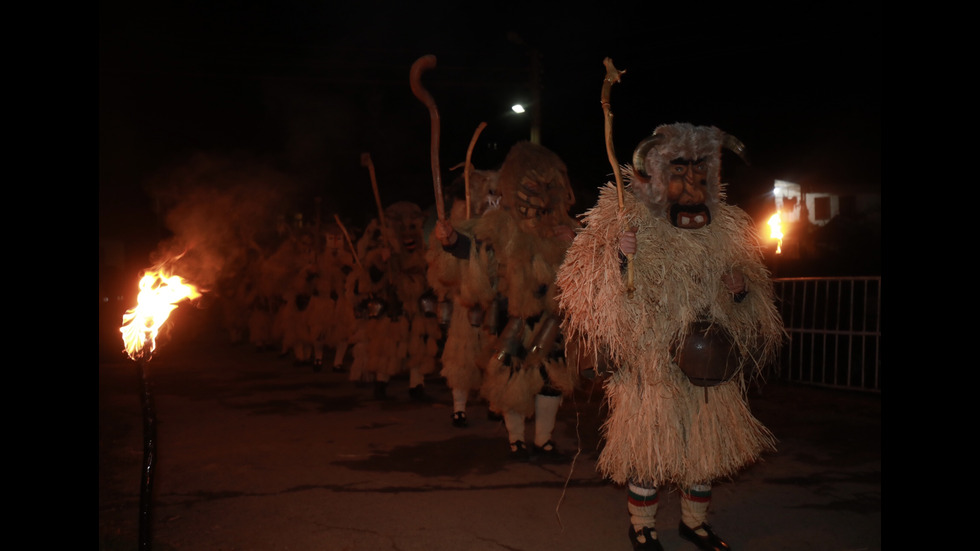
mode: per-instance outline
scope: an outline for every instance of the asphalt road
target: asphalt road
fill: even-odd
[[[508,458],[503,424],[487,419],[484,405],[472,403],[468,429],[451,427],[451,393],[437,376],[425,383],[433,402],[410,401],[406,378],[392,381],[388,401],[373,400],[371,390],[348,381],[345,373],[319,372],[245,345],[233,345],[197,311],[174,313],[174,331],[141,372],[110,340],[101,339],[99,370],[99,550],[139,549],[140,494],[144,452],[143,415],[157,422],[156,459],[150,478],[153,486],[149,546],[156,550],[343,550],[458,551],[629,550],[625,489],[602,479],[594,470],[604,410],[601,385],[587,382],[561,409],[554,439],[569,456],[568,463],[514,462]],[[832,550],[864,551],[881,549],[881,396],[769,382],[751,393],[752,411],[778,436],[779,449],[731,480],[716,483],[709,522],[738,551]],[[673,492],[662,493],[658,527],[665,550],[695,550],[677,535],[680,496]],[[141,383],[146,383],[153,407],[141,407]]]

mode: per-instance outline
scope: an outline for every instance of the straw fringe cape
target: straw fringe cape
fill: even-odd
[[[508,209],[490,211],[461,225],[457,230],[470,236],[472,245],[470,257],[463,269],[465,274],[460,289],[460,301],[465,304],[485,303],[496,292],[507,299],[508,313],[513,318],[528,318],[545,314],[556,315],[555,288],[555,273],[563,258],[567,244],[556,238],[545,235],[551,227],[529,228],[524,226],[525,222]],[[493,411],[517,411],[530,418],[534,412],[534,396],[544,388],[545,381],[538,367],[544,367],[551,385],[569,395],[574,388],[574,382],[563,359],[528,358],[516,365],[506,365],[491,355],[482,362],[485,367],[481,392]],[[527,349],[533,336],[532,328],[525,326],[523,342]],[[557,222],[574,228],[579,226],[574,219],[566,216]],[[496,340],[482,350],[493,351],[499,344]]]
[[[585,214],[585,225],[567,252],[557,276],[559,306],[563,312],[566,335],[581,340],[590,354],[606,356],[615,371],[604,381],[610,411],[602,429],[605,442],[597,467],[609,479],[621,484],[631,480],[656,485],[675,483],[684,487],[734,475],[742,467],[759,459],[763,452],[775,449],[775,437],[750,413],[746,398],[746,381],[771,359],[784,332],[773,301],[773,290],[749,217],[739,208],[722,203],[712,209],[712,224],[696,230],[678,230],[664,216],[657,216],[628,191],[623,210],[619,210],[616,186],[610,183],[601,189],[597,205]],[[729,330],[741,358],[740,372],[727,383],[711,387],[693,386],[672,360],[671,347],[685,336],[692,321],[707,318]],[[634,258],[635,292],[628,298],[618,245],[621,231],[637,227],[637,251]],[[720,280],[734,268],[743,271],[749,295],[737,304]]]
[[[395,320],[384,314],[376,318],[357,318],[350,339],[352,361],[351,375],[373,374],[381,382],[402,371],[404,362],[408,354],[410,328],[408,319],[404,316],[398,316]],[[371,296],[388,298],[389,294],[387,290],[388,278],[384,276],[376,280],[371,277],[369,270],[384,271],[389,269],[390,264],[385,261],[380,248],[364,248],[360,256],[361,264],[355,266],[349,275],[346,283],[347,293],[352,304],[357,304]]]
[[[478,390],[483,384],[483,370],[491,354],[494,338],[486,324],[489,316],[485,316],[482,326],[472,327],[469,315],[469,309],[479,307],[486,313],[491,307],[496,292],[487,269],[491,264],[486,251],[482,251],[483,259],[473,262],[468,259],[460,259],[445,251],[438,239],[430,238],[427,251],[428,270],[427,275],[429,284],[440,300],[452,300],[453,309],[447,330],[441,361],[442,365],[440,373],[446,380],[447,386],[454,390],[471,391]],[[461,231],[470,232],[474,221],[465,217],[465,203],[457,200],[451,211],[451,220]],[[479,257],[482,253],[475,243],[471,243],[470,257]]]

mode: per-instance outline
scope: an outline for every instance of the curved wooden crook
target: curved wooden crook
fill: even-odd
[[[421,84],[421,73],[436,66],[436,57],[430,54],[421,57],[413,63],[410,73],[410,82],[413,93],[420,101],[426,105],[430,113],[431,129],[431,142],[430,155],[437,214],[439,220],[445,220],[444,204],[439,163],[440,122],[438,110],[431,95]]]

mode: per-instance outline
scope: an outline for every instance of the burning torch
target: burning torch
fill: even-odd
[[[152,399],[145,375],[145,368],[156,347],[156,339],[161,328],[173,310],[184,300],[194,300],[201,296],[197,288],[187,283],[179,276],[166,274],[162,269],[146,271],[139,284],[140,289],[136,307],[129,310],[123,315],[123,324],[120,330],[128,356],[137,363],[141,384],[141,402],[143,410],[144,456],[141,480],[139,532],[141,550],[148,550],[150,546],[151,520],[150,508],[156,447],[156,423]]]
[[[783,237],[780,213],[778,211],[769,219],[768,223],[771,228],[770,238],[777,240],[776,254],[781,254],[781,246]]]

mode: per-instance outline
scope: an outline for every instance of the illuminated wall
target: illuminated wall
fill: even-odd
[[[826,193],[817,193],[811,192],[804,194],[800,185],[782,180],[776,180],[774,184],[773,193],[775,200],[776,207],[780,212],[784,222],[791,223],[799,222],[804,215],[812,225],[822,226],[840,213],[840,200],[838,196]]]

